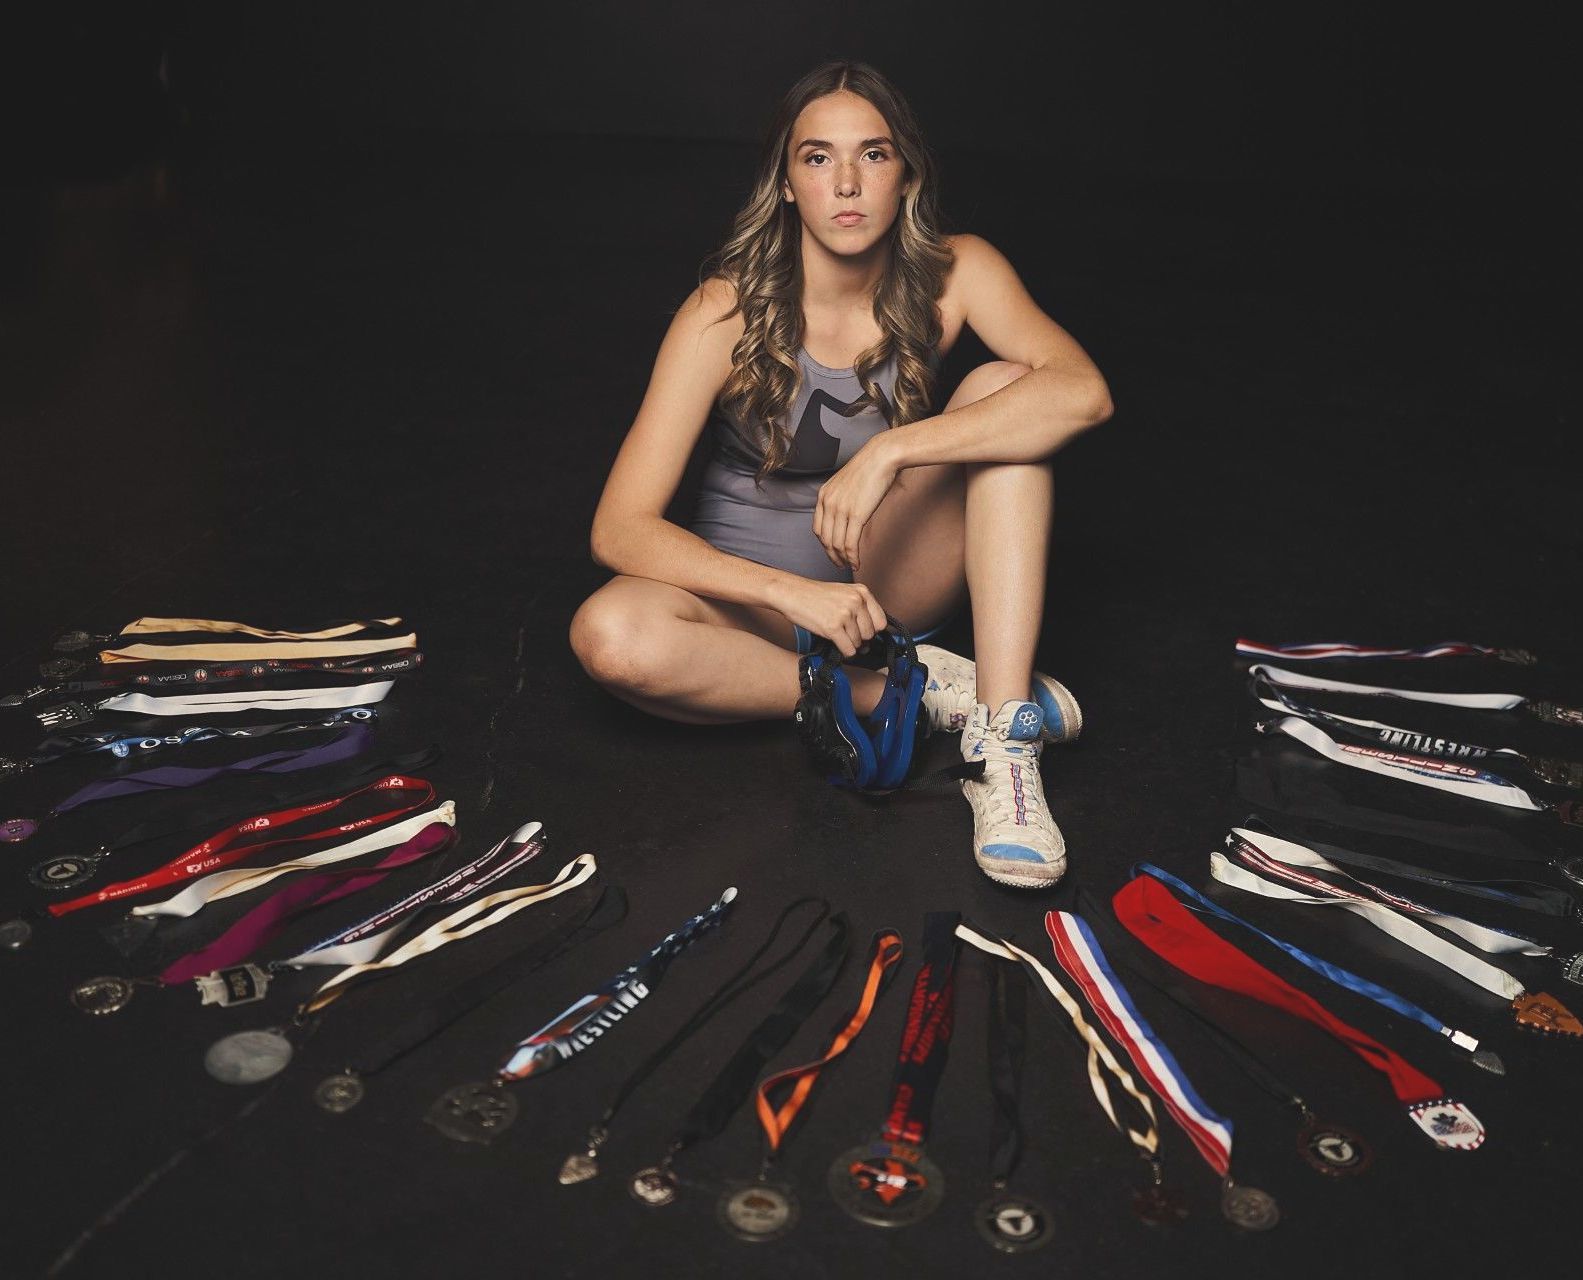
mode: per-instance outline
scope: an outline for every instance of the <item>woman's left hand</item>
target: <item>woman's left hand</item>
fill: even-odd
[[[892,454],[883,445],[883,436],[878,436],[866,443],[821,487],[814,512],[813,530],[834,565],[859,569],[859,543],[864,529],[896,480],[900,468],[890,460]]]

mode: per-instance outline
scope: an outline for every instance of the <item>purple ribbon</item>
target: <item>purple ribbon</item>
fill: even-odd
[[[230,773],[266,773],[281,774],[338,762],[358,755],[372,747],[373,729],[365,723],[347,724],[333,741],[312,748],[272,752],[224,765],[205,768],[177,766],[160,766],[117,778],[97,781],[81,788],[51,809],[52,817],[93,802],[154,791],[188,788]]]
[[[372,866],[327,872],[298,880],[252,909],[212,943],[175,961],[160,974],[161,981],[172,985],[221,969],[242,960],[278,934],[295,913],[310,906],[324,905],[378,883],[391,871],[434,854],[448,842],[454,830],[450,824],[435,821]]]

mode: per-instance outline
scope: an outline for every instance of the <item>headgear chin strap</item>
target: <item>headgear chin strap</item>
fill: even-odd
[[[866,718],[856,714],[842,653],[829,640],[818,638],[814,649],[799,661],[801,692],[794,719],[819,768],[828,772],[832,784],[874,792],[888,792],[905,785],[919,741],[927,734],[928,722],[920,713],[928,673],[905,626],[889,619],[887,630],[875,636],[861,665],[886,668],[886,685],[875,708]]]

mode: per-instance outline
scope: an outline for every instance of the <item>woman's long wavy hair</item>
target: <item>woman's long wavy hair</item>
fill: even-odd
[[[787,420],[798,391],[802,371],[797,356],[804,334],[800,213],[781,198],[790,133],[801,111],[813,100],[844,89],[870,101],[884,118],[904,164],[904,194],[889,234],[889,263],[874,292],[873,313],[883,333],[880,341],[858,356],[854,368],[869,406],[877,406],[891,427],[929,416],[935,381],[931,360],[943,333],[937,306],[953,256],[939,229],[937,172],[910,105],[894,86],[875,69],[861,62],[831,61],[813,69],[792,86],[775,111],[767,131],[751,193],[725,243],[703,260],[698,280],[721,276],[736,287],[736,303],[720,320],[742,312],[745,328],[733,351],[733,368],[717,399],[722,410],[736,423],[769,424],[768,438],[748,442],[764,450],[759,482],[785,463],[793,438]],[[898,361],[893,404],[888,402],[874,375],[893,353]]]

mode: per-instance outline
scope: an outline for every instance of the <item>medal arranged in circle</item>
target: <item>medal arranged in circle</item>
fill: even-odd
[[[28,921],[18,917],[0,922],[0,948],[13,951],[21,949],[31,938],[32,928]]]
[[[343,1072],[324,1078],[316,1088],[313,1096],[315,1104],[321,1109],[332,1114],[341,1114],[355,1107],[363,1098],[365,1090],[360,1078],[352,1072]]]
[[[492,1081],[464,1083],[447,1090],[431,1107],[425,1117],[427,1122],[445,1136],[458,1141],[486,1144],[512,1125],[519,1109],[517,1101],[498,1078]]]
[[[1236,1184],[1228,1178],[1223,1185],[1221,1200],[1222,1215],[1233,1225],[1243,1230],[1254,1232],[1270,1230],[1280,1222],[1279,1206],[1270,1194],[1258,1188]]]
[[[796,1195],[788,1185],[765,1180],[730,1185],[717,1201],[717,1219],[728,1233],[745,1242],[759,1242],[777,1239],[788,1233],[800,1219],[800,1206]]]
[[[70,996],[71,1002],[80,1010],[93,1016],[105,1016],[119,1011],[129,1003],[135,992],[135,985],[130,979],[112,975],[90,978],[71,989]]]
[[[879,1139],[850,1148],[831,1164],[826,1186],[842,1209],[859,1221],[879,1227],[901,1227],[920,1220],[937,1208],[944,1194],[944,1175],[921,1148]]]
[[[1047,1244],[1053,1237],[1053,1225],[1049,1212],[1028,1197],[1002,1191],[981,1203],[975,1213],[975,1225],[982,1237],[997,1250],[1009,1253],[1031,1252]]]
[[[1342,1127],[1315,1120],[1305,1125],[1298,1135],[1298,1150],[1306,1162],[1321,1173],[1333,1176],[1351,1176],[1363,1173],[1373,1163],[1372,1151],[1361,1137]]]
[[[0,841],[14,843],[29,839],[36,831],[39,825],[35,820],[23,817],[0,820]]]
[[[251,1085],[273,1077],[285,1068],[291,1060],[294,1050],[292,1043],[279,1029],[253,1029],[234,1033],[214,1042],[205,1054],[204,1065],[209,1075],[220,1082],[233,1085]]]

